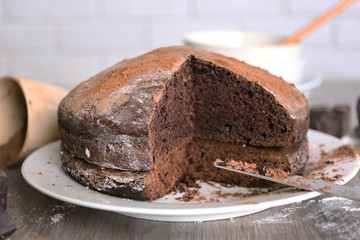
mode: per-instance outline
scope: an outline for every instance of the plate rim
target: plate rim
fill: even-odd
[[[310,199],[321,195],[321,193],[310,191],[309,192],[299,191],[292,193],[287,197],[283,197],[280,199],[276,199],[258,203],[260,204],[245,204],[240,200],[231,200],[222,202],[170,203],[170,204],[147,201],[133,200],[112,196],[89,189],[106,198],[112,198],[122,204],[120,205],[109,205],[102,203],[81,200],[69,197],[39,186],[33,183],[29,177],[32,173],[27,171],[27,165],[31,163],[31,161],[40,151],[44,151],[51,147],[58,148],[61,141],[57,140],[40,148],[27,157],[21,167],[21,172],[26,182],[38,191],[46,195],[59,200],[81,206],[86,207],[114,212],[123,213],[147,215],[172,216],[176,215],[181,217],[202,215],[203,216],[217,214],[223,214],[253,210],[257,210],[261,211],[269,208]],[[358,162],[357,167],[350,174],[345,177],[343,182],[339,182],[336,184],[344,184],[352,179],[357,173],[360,167],[359,163],[360,159],[356,158],[354,161]],[[341,140],[330,135],[309,129],[309,132],[324,135],[341,143]],[[85,188],[86,187],[77,182],[66,173],[64,173],[71,182]],[[257,195],[249,199],[256,199]]]

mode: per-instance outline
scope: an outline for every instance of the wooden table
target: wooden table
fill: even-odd
[[[206,222],[184,223],[162,222],[137,219],[110,212],[86,208],[59,201],[42,194],[31,187],[23,180],[19,168],[10,168],[8,174],[9,180],[8,213],[16,221],[18,229],[10,238],[15,239],[157,239],[282,239],[360,239],[360,203],[348,200],[341,200],[325,195],[301,202],[273,208],[254,214],[232,219]],[[346,185],[360,186],[360,173]],[[320,92],[315,95],[320,99],[324,99]],[[354,89],[350,85],[348,89]],[[335,83],[334,89],[338,88]]]

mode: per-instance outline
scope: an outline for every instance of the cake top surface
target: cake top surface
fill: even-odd
[[[126,59],[105,70],[79,85],[71,91],[61,104],[60,108],[71,114],[73,118],[88,116],[99,124],[97,116],[109,116],[109,122],[126,123],[126,112],[128,111],[139,115],[138,123],[133,121],[134,117],[131,118],[133,124],[127,129],[135,129],[133,133],[144,134],[150,115],[143,117],[144,113],[152,111],[148,108],[154,107],[154,92],[159,93],[164,87],[166,80],[171,78],[184,62],[191,57],[194,57],[211,63],[227,69],[238,77],[259,85],[274,95],[277,101],[286,109],[293,118],[304,118],[308,113],[308,109],[306,100],[302,93],[296,89],[294,85],[286,82],[281,78],[270,74],[265,70],[247,64],[236,59],[192,47],[180,46],[174,46],[156,49],[150,52],[132,59]],[[115,112],[122,112],[120,118],[110,119]]]

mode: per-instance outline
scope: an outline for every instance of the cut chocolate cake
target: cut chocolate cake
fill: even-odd
[[[211,163],[217,158],[228,158],[245,159],[258,165],[276,166],[293,173],[299,173],[307,158],[308,152],[306,136],[309,123],[309,110],[305,97],[292,85],[264,70],[225,56],[190,47],[177,46],[158,49],[133,59],[123,61],[84,82],[74,89],[61,103],[58,111],[62,152],[61,157],[65,171],[82,183],[94,189],[120,196],[138,199],[156,199],[168,193],[185,178],[199,179],[250,186],[260,184],[258,180],[237,174],[217,170]]]

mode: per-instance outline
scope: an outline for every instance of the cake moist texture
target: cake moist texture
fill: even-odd
[[[294,86],[264,70],[225,56],[190,47],[177,46],[158,49],[133,59],[123,61],[82,83],[69,93],[60,104],[58,111],[62,152],[61,157],[64,169],[80,182],[94,189],[119,196],[140,199],[156,199],[170,192],[185,178],[199,179],[250,186],[264,184],[259,180],[232,173],[217,170],[212,163],[217,158],[225,159],[232,158],[264,165],[276,166],[292,173],[299,173],[307,158],[308,150],[306,135],[309,123],[309,111],[306,99]]]

